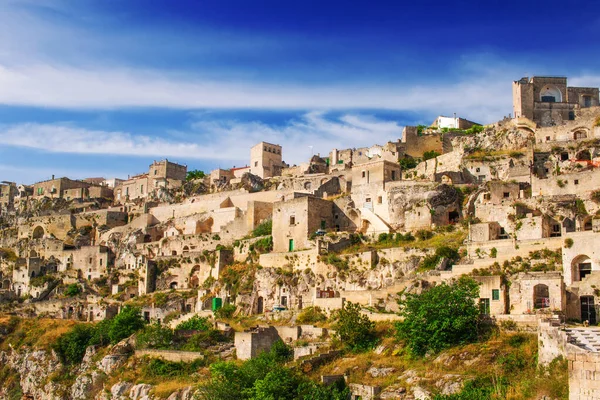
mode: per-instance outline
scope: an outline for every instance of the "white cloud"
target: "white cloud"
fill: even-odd
[[[192,76],[174,76],[154,71],[126,69],[86,69],[62,66],[41,65],[21,67],[9,67],[0,65],[0,104],[77,109],[108,109],[126,107],[158,107],[188,109],[211,108],[244,109],[380,109],[426,111],[444,113],[458,112],[471,119],[483,119],[487,122],[498,119],[510,111],[510,80],[487,76],[453,84],[419,85],[393,85],[382,87],[374,85],[335,84],[318,86],[245,81],[233,82],[200,80]]]
[[[310,156],[309,146],[313,146],[313,152],[326,154],[333,148],[341,148],[367,146],[401,138],[402,128],[395,123],[359,114],[346,114],[337,119],[328,119],[323,112],[314,111],[303,115],[299,118],[288,121],[284,126],[272,126],[259,122],[241,122],[230,120],[200,120],[193,123],[190,132],[177,132],[177,139],[135,135],[129,133],[91,130],[64,124],[41,124],[29,123],[0,127],[0,143],[7,146],[21,147],[59,153],[141,156],[151,156],[190,159],[212,160],[216,162],[220,160],[238,160],[243,163],[248,161],[250,147],[261,141],[266,141],[281,144],[284,149],[284,159],[288,162],[297,163],[306,161]]]

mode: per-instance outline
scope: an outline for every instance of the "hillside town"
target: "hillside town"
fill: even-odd
[[[558,356],[567,361],[570,399],[600,399],[597,376],[600,369],[600,313],[600,109],[598,88],[568,86],[567,78],[535,76],[512,81],[513,113],[488,126],[470,120],[468,115],[439,116],[429,125],[405,126],[401,137],[359,148],[352,147],[352,136],[326,154],[317,154],[297,166],[285,162],[286,156],[295,150],[262,141],[248,150],[247,166],[202,172],[171,159],[157,160],[126,177],[92,177],[80,180],[61,176],[31,184],[7,180],[0,184],[0,311],[21,318],[98,323],[116,318],[126,306],[137,307],[146,323],[173,328],[202,317],[229,339],[206,347],[224,360],[251,360],[281,341],[292,347],[294,360],[305,372],[318,371],[322,383],[344,380],[353,399],[423,399],[460,392],[463,382],[459,375],[428,377],[442,386],[427,387],[426,377],[410,369],[393,383],[389,366],[375,363],[368,368],[369,379],[358,379],[336,364],[346,359],[332,343],[335,330],[314,321],[301,322],[307,310],[321,313],[324,320],[351,303],[373,322],[399,320],[399,299],[469,276],[480,285],[477,303],[481,316],[501,327],[537,334],[537,363],[548,368]],[[130,356],[115,352],[85,355],[88,366],[64,394],[50,394],[42,367],[20,371],[23,398],[103,398],[107,399],[152,398],[153,385],[97,378],[113,374],[134,357],[159,357],[176,362],[194,362],[194,351],[134,347]],[[4,364],[22,365],[24,355],[6,351],[0,358]],[[177,391],[168,399],[192,399],[191,389]],[[388,350],[383,344],[374,351],[384,360]]]

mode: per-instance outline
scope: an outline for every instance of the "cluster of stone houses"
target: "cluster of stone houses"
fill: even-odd
[[[426,278],[433,283],[451,279],[463,274],[473,274],[481,283],[481,310],[499,318],[532,319],[539,309],[562,311],[568,318],[595,322],[599,283],[600,257],[595,250],[600,242],[600,220],[593,214],[598,209],[592,193],[600,187],[600,148],[593,140],[600,139],[598,89],[568,87],[566,78],[524,78],[514,83],[514,116],[486,129],[529,138],[518,151],[479,156],[468,148],[464,131],[476,123],[457,117],[438,117],[431,128],[406,127],[400,140],[363,148],[333,149],[326,157],[314,156],[305,164],[290,166],[283,162],[281,146],[262,142],[250,149],[250,164],[246,167],[214,170],[206,177],[211,193],[190,196],[178,203],[160,202],[160,192],[178,190],[185,182],[188,167],[166,160],[151,163],[147,172],[124,180],[96,178],[81,180],[55,178],[29,186],[6,182],[0,184],[0,209],[3,214],[16,212],[15,237],[28,243],[18,251],[14,267],[3,266],[0,279],[2,296],[30,296],[39,301],[48,298],[52,285],[36,277],[59,271],[73,282],[109,280],[111,294],[126,299],[158,290],[198,288],[233,263],[246,261],[255,238],[247,238],[262,223],[271,219],[273,251],[260,255],[259,264],[265,268],[283,268],[300,273],[307,269],[329,278],[312,286],[303,287],[265,282],[256,286],[253,295],[245,299],[251,312],[261,313],[280,304],[292,309],[314,304],[331,311],[349,300],[372,306],[383,302],[402,285],[397,263],[411,264],[420,255],[413,249],[396,248],[348,255],[371,273],[364,282],[344,282],[330,278],[333,269],[322,256],[348,246],[348,233],[372,236],[452,225],[468,218],[467,256],[457,265]],[[523,272],[512,277],[510,287],[500,275],[476,276],[496,264],[510,263],[545,248],[560,252],[562,271]],[[107,199],[102,209],[87,208],[23,217],[17,211],[21,203],[46,197],[84,203],[96,199]],[[234,189],[247,173],[275,182],[270,190]],[[206,308],[211,296],[234,300],[224,288],[219,294],[202,289],[193,309]],[[404,171],[398,161],[408,157],[420,159],[416,168]],[[99,318],[102,313],[90,302],[92,309],[87,318]],[[157,274],[157,266],[170,262],[170,269]],[[466,196],[459,188],[463,187],[477,188]],[[3,233],[5,247],[14,242]],[[422,159],[428,151],[438,157]]]

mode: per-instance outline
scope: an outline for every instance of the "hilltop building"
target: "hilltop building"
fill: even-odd
[[[524,77],[519,80],[513,82],[513,103],[514,117],[519,118],[523,117],[531,120],[543,127],[548,126],[560,125],[563,121],[574,120],[577,109],[599,106],[599,89],[588,87],[567,87],[567,77]]]

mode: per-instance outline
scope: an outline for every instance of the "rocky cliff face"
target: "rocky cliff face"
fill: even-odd
[[[153,386],[146,384],[135,384],[117,379],[117,383],[111,384],[118,375],[118,370],[132,361],[133,349],[130,342],[126,340],[110,348],[107,354],[103,356],[98,355],[94,346],[88,347],[84,358],[80,366],[70,371],[63,365],[54,351],[23,349],[0,352],[0,364],[8,368],[18,379],[20,391],[0,383],[0,399],[59,400],[151,400],[156,398],[152,393]],[[194,390],[190,387],[176,391],[169,396],[167,400],[193,400]]]

